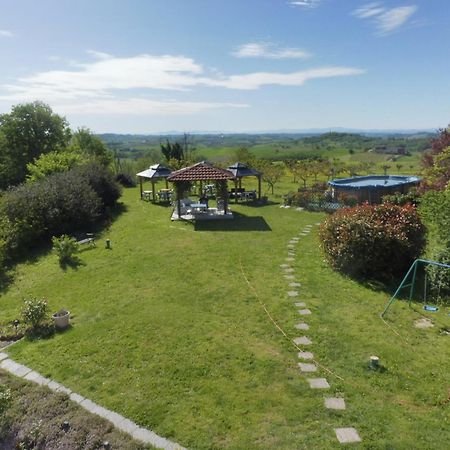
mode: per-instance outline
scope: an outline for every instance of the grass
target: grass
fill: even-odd
[[[287,254],[287,242],[307,225],[323,221],[323,214],[280,209],[277,205],[259,207],[231,206],[239,214],[235,222],[196,225],[170,221],[170,209],[138,200],[138,189],[128,189],[122,198],[127,208],[97,242],[97,248],[81,252],[82,265],[62,271],[54,254],[48,253],[17,267],[14,280],[0,297],[2,323],[15,319],[23,297],[46,296],[55,311],[63,307],[73,312],[73,328],[48,340],[19,342],[8,350],[12,357],[101,404],[189,448],[201,449],[336,448],[335,427],[356,426],[364,442],[355,448],[444,448],[450,440],[448,379],[450,355],[449,338],[436,328],[420,331],[411,324],[420,315],[403,302],[396,302],[384,323],[378,316],[390,294],[373,290],[331,271],[322,261],[315,232],[300,241],[294,266],[301,284],[299,301],[305,300],[314,313],[309,319],[312,350],[332,388],[326,395],[344,395],[348,406],[343,413],[324,409],[323,392],[311,390],[298,370],[296,348],[275,329],[243,277],[244,272],[260,299],[292,339],[300,334],[293,328],[299,319],[280,269]],[[377,372],[368,371],[367,362],[371,354],[380,355],[384,370]],[[111,238],[112,250],[106,250],[102,242]]]

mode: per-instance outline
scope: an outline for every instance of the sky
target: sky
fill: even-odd
[[[360,129],[436,129],[450,124],[450,4],[448,0],[407,0],[389,1],[329,0],[0,0],[0,113],[8,113],[13,105],[39,100],[49,104],[55,112],[66,117],[72,127],[85,126],[96,132],[130,133],[195,132],[255,132],[289,130],[354,128]]]

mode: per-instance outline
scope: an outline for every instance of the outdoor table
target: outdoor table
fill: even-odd
[[[145,199],[150,200],[151,197],[153,192],[150,190],[144,190],[142,193],[142,197]]]
[[[207,205],[203,203],[194,203],[190,205],[190,206],[193,211],[201,212],[205,212],[207,209]]]

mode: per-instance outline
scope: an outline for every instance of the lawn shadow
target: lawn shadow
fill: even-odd
[[[63,261],[59,264],[62,270],[66,272],[70,267],[73,270],[78,270],[79,265],[80,266],[86,266],[86,263],[78,257],[74,256],[70,258]]]
[[[239,213],[233,212],[234,217],[233,219],[203,220],[196,221],[194,225],[194,230],[197,231],[273,231],[262,216],[246,216]]]

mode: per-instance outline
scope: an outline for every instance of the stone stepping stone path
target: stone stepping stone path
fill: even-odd
[[[340,410],[344,410],[346,409],[345,400],[342,398],[325,398],[324,401],[325,407],[329,409]]]
[[[312,352],[306,351],[298,351],[298,358],[304,362],[298,362],[298,367],[301,373],[307,374],[317,372],[318,368],[314,361],[314,356]],[[355,428],[336,428],[335,431],[338,441],[342,444],[360,442],[361,438]],[[326,397],[324,400],[324,407],[331,410],[346,410],[345,398],[337,397]],[[330,385],[325,378],[308,378],[307,381],[311,389],[329,389]],[[294,247],[300,242],[300,237],[294,237],[287,243],[288,253],[287,262],[291,262],[295,261],[295,252]],[[299,315],[303,316],[312,314],[311,310],[306,307],[306,302],[295,302],[294,306],[298,308],[304,308],[298,310]],[[313,342],[306,336],[301,336],[292,340],[298,346],[309,346]],[[314,226],[308,223],[299,233],[299,236],[308,236]],[[309,330],[310,326],[307,323],[301,322],[293,326],[298,330]],[[287,264],[281,264],[280,267],[287,273],[291,273],[295,270]],[[297,297],[300,293],[296,290],[291,290],[286,293],[290,297]],[[292,288],[297,288],[302,285],[296,281],[291,281],[288,286]],[[294,275],[285,275],[283,276],[288,280],[295,280]],[[423,323],[414,325],[423,328],[431,325]],[[297,210],[303,210],[303,208],[297,208]],[[315,225],[321,225],[320,222]]]
[[[317,370],[317,366],[315,364],[311,363],[298,363],[299,368],[301,372],[309,373],[318,371]]]
[[[93,402],[74,392],[55,381],[44,377],[37,372],[26,366],[17,363],[8,357],[6,353],[0,351],[0,368],[14,375],[43,386],[46,386],[53,391],[67,394],[71,400],[77,403],[86,410],[103,418],[109,421],[117,428],[130,435],[135,439],[158,448],[168,450],[187,450],[178,444],[158,435],[152,431],[145,428],[140,427],[130,420]]]
[[[313,353],[305,351],[302,351],[298,352],[298,357],[299,359],[310,360],[314,358]]]
[[[336,434],[338,441],[343,444],[348,443],[361,442],[361,439],[356,429],[351,427],[349,428],[337,428],[334,430]]]
[[[310,388],[315,389],[328,389],[331,387],[325,378],[314,378],[312,379],[307,379],[308,382],[310,386]]]
[[[305,336],[301,336],[294,339],[293,342],[297,345],[311,345],[312,343],[312,342],[309,338]]]

